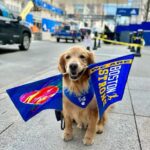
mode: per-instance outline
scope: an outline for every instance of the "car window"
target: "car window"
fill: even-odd
[[[8,17],[8,12],[5,10],[3,10],[3,15],[4,17]]]
[[[6,6],[5,6],[0,3],[0,16],[1,16],[12,19],[14,18],[12,13],[8,10]]]
[[[64,26],[64,30],[70,30],[70,26]]]
[[[3,11],[3,16],[9,18],[9,19],[13,19],[14,17],[12,13],[10,11],[6,10],[7,11]]]
[[[14,17],[13,13],[9,13],[8,16],[8,18],[13,19],[14,19]]]

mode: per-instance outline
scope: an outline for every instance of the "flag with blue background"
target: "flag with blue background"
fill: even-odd
[[[97,101],[98,108],[99,110],[99,114],[100,118],[101,118],[105,110],[112,104],[118,101],[122,100],[125,88],[126,83],[128,78],[129,73],[134,57],[134,55],[132,54],[130,55],[129,55],[118,58],[103,62],[90,65],[89,67],[91,74],[91,82],[93,86]]]
[[[31,83],[17,87],[10,89],[7,90],[7,92],[23,119],[26,121],[28,120],[43,110],[48,109],[62,110],[62,75],[57,75],[52,77],[51,77],[41,80]]]

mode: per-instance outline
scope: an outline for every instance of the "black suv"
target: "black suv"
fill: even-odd
[[[4,45],[7,44],[19,44],[19,49],[22,50],[28,50],[30,46],[31,38],[31,30],[21,22],[21,17],[14,17],[14,16],[1,2],[0,4],[0,44]]]

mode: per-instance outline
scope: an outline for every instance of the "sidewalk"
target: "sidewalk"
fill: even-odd
[[[135,58],[130,74],[126,88],[124,96],[122,101],[115,104],[115,107],[109,115],[108,122],[105,127],[103,134],[95,136],[95,143],[91,146],[84,146],[82,142],[83,137],[85,132],[79,129],[74,128],[74,139],[69,142],[64,142],[61,137],[63,132],[60,128],[60,123],[56,121],[55,116],[53,110],[47,110],[42,112],[29,121],[25,123],[21,118],[19,114],[10,100],[4,91],[9,87],[4,87],[0,92],[0,150],[29,150],[33,149],[40,150],[82,150],[86,149],[95,150],[149,150],[150,148],[150,85],[150,48],[146,47],[142,52],[142,58]],[[117,57],[126,54],[130,51],[125,47],[121,46],[109,45],[104,45],[95,52],[97,61],[102,61]],[[11,85],[11,87],[28,82],[46,77],[51,73],[51,75],[57,73],[57,68],[53,73],[46,71],[40,74],[30,77],[23,81],[19,81],[15,84]]]

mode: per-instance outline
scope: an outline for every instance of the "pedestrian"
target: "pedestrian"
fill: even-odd
[[[129,42],[130,44],[133,43],[133,33],[131,31],[129,34]],[[131,49],[131,46],[128,46],[128,49]]]
[[[132,38],[132,43],[135,44],[136,44],[137,40],[137,31],[133,31]],[[130,50],[131,52],[135,52],[135,47],[133,45]]]
[[[141,47],[143,45],[143,29],[138,29],[136,40],[136,43],[140,45],[142,45],[140,46],[138,46],[136,51],[135,52],[135,56],[141,57]]]
[[[84,37],[84,43],[87,50],[90,50],[91,48],[92,42],[91,35],[91,31],[89,30],[87,30]]]

